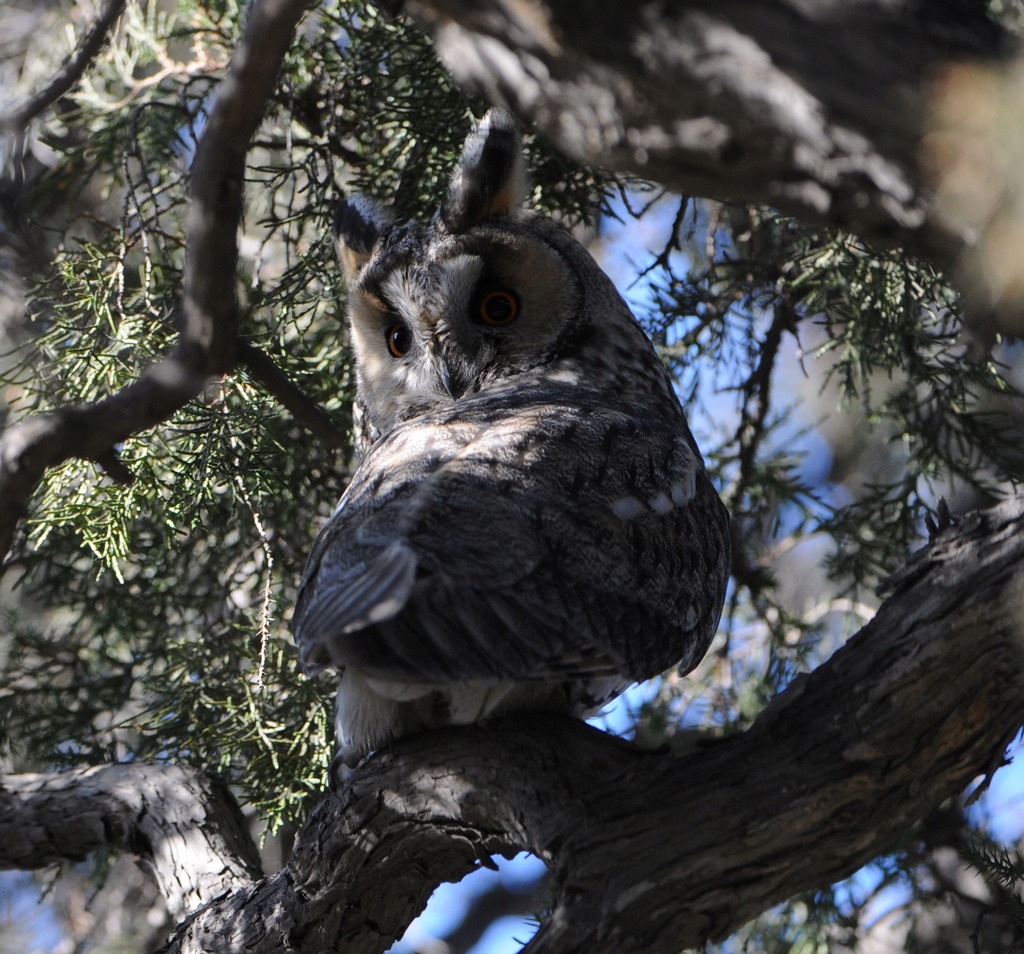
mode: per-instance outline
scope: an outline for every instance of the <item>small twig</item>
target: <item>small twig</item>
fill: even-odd
[[[348,441],[347,431],[336,423],[324,408],[308,397],[279,367],[270,355],[246,339],[239,338],[236,347],[237,361],[292,414],[296,421],[313,433],[329,448],[344,447]]]
[[[260,641],[259,661],[257,669],[256,688],[258,692],[262,692],[266,686],[264,681],[266,669],[267,652],[270,636],[273,573],[274,561],[268,535],[263,524],[260,513],[248,490],[240,473],[236,472],[235,481],[241,496],[250,511],[263,555],[266,578],[263,586],[260,610],[257,618]],[[234,437],[230,443],[235,444]]]
[[[634,285],[651,272],[658,268],[668,268],[671,255],[674,251],[680,251],[682,247],[680,239],[680,234],[691,200],[689,196],[681,196],[668,239],[662,250],[638,276],[633,283]]]
[[[74,87],[106,43],[110,30],[123,11],[126,0],[110,0],[89,31],[83,38],[75,54],[49,83],[20,106],[0,118],[0,132],[22,130],[30,121],[38,116]]]
[[[744,397],[740,423],[737,432],[739,476],[732,494],[734,507],[738,507],[743,494],[753,479],[752,470],[757,453],[765,434],[765,424],[770,406],[771,379],[784,331],[793,329],[796,323],[796,317],[787,301],[777,303],[772,321],[762,342],[760,360],[742,387]]]
[[[955,525],[957,521],[951,516],[945,497],[940,497],[936,506],[936,518],[932,517],[931,513],[926,513],[924,519],[925,526],[928,532],[930,543],[934,542],[943,532]]]

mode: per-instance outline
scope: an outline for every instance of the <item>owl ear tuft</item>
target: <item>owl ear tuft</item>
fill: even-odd
[[[353,283],[372,254],[380,234],[393,221],[393,214],[376,201],[362,195],[355,194],[343,198],[335,210],[334,233],[336,248],[348,282]]]
[[[512,215],[521,207],[527,190],[525,163],[517,121],[511,114],[501,109],[491,109],[466,138],[461,156],[438,214],[440,224],[450,233],[459,234],[492,217]]]

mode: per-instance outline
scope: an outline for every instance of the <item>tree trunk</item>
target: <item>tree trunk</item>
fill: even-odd
[[[270,878],[259,878],[245,840],[217,834],[242,828],[237,810],[201,782],[168,781],[200,837],[184,851],[168,850],[183,833],[180,806],[162,795],[115,798],[133,773],[159,788],[158,770],[141,766],[10,781],[0,793],[0,865],[29,868],[105,845],[134,852],[153,867],[177,911],[198,907],[179,927],[167,951],[383,951],[405,928],[440,881],[460,878],[493,855],[528,848],[555,871],[555,906],[531,946],[531,951],[668,952],[724,936],[761,911],[799,891],[840,879],[885,850],[918,818],[995,767],[1024,716],[1024,500],[966,519],[894,576],[879,615],[828,662],[778,696],[747,733],[705,743],[685,756],[642,752],[580,724],[536,716],[410,738],[362,765],[338,798],[328,798],[310,815],[288,866]],[[902,245],[947,266],[974,240],[967,229],[947,218],[930,189],[922,155],[930,72],[946,61],[998,58],[1005,38],[966,3],[894,3],[887,0],[725,0],[653,4],[411,2],[462,80],[535,121],[574,153],[690,192],[766,202],[807,219],[848,227],[869,241]],[[106,449],[174,409],[235,359],[233,265],[244,152],[304,4],[296,0],[258,3],[196,155],[185,334],[173,356],[178,376],[169,381],[165,363],[142,380],[162,401],[140,401],[139,387],[109,405],[69,411],[88,432],[83,451],[117,469]],[[0,550],[44,468],[68,457],[59,416],[29,422],[0,449]],[[126,414],[104,431],[112,407]],[[219,275],[204,281],[211,260]]]

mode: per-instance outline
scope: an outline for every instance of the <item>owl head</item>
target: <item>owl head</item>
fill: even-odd
[[[618,364],[613,355],[621,351],[623,364],[651,363],[651,348],[620,296],[586,250],[556,222],[523,208],[527,190],[524,158],[515,120],[505,111],[491,110],[470,133],[447,190],[431,223],[398,222],[379,203],[361,196],[346,197],[338,208],[335,221],[336,244],[349,287],[349,318],[357,371],[356,423],[363,448],[405,420],[495,387],[527,387],[542,381],[570,386],[587,381],[595,384],[594,355],[612,375]],[[652,368],[659,390],[665,386],[663,371]],[[636,387],[636,367],[625,378],[629,387]]]

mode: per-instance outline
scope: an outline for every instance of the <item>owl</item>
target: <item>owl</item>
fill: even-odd
[[[357,373],[355,412],[359,462],[350,484],[309,555],[292,624],[301,662],[310,671],[333,666],[340,675],[336,713],[338,758],[349,767],[391,739],[429,727],[472,723],[515,710],[548,710],[584,717],[633,684],[678,665],[684,674],[703,658],[720,620],[730,562],[728,516],[710,480],[669,376],[628,306],[584,247],[553,220],[523,209],[527,179],[519,134],[511,115],[491,110],[470,134],[442,202],[429,225],[395,220],[382,207],[360,196],[343,200],[335,217],[335,239],[348,286],[349,326]]]

